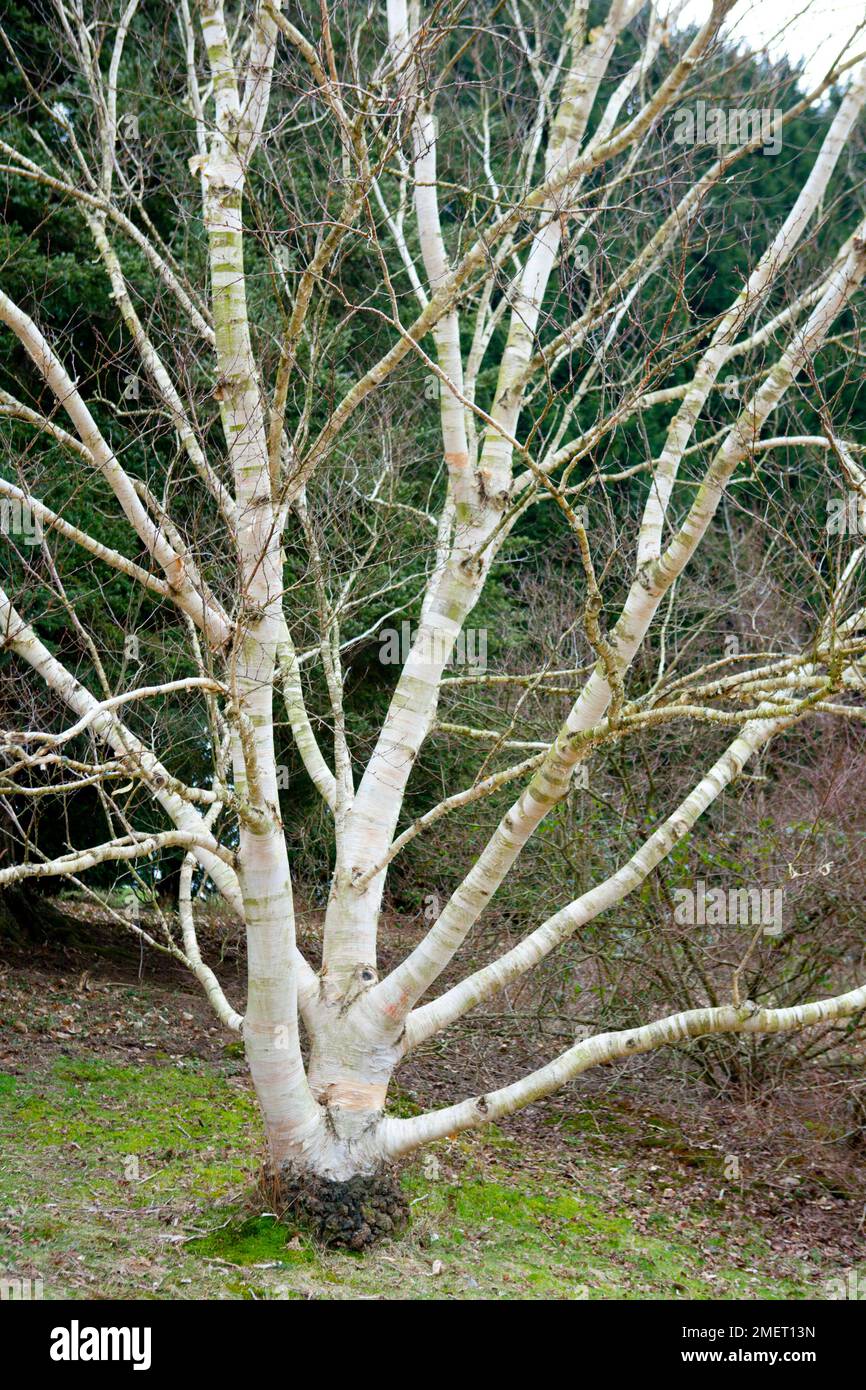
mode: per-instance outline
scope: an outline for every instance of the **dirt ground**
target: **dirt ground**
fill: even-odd
[[[410,1233],[363,1257],[321,1250],[302,1232],[280,1223],[254,1195],[262,1151],[258,1118],[239,1042],[216,1022],[195,986],[171,961],[131,947],[84,908],[80,942],[8,949],[0,957],[0,1274],[40,1280],[45,1297],[298,1298],[833,1298],[858,1283],[866,1293],[866,1146],[833,1099],[839,1076],[826,1067],[755,1097],[718,1099],[666,1057],[638,1058],[585,1075],[559,1095],[479,1134],[444,1141],[406,1166],[403,1177],[413,1216]],[[541,1031],[504,1004],[500,1013],[451,1031],[401,1067],[391,1103],[398,1113],[411,1114],[505,1082],[568,1043],[549,1021]],[[215,918],[204,945],[236,1003],[243,1001],[243,958],[233,930]],[[385,960],[408,945],[399,923],[385,941]],[[304,919],[305,945],[313,952],[317,919]]]

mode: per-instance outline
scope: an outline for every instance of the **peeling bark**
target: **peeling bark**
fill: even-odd
[[[208,268],[209,304],[191,288],[169,250],[118,203],[118,81],[136,0],[128,0],[106,66],[85,61],[82,74],[99,140],[94,173],[63,113],[66,167],[47,168],[3,143],[6,173],[74,204],[89,232],[127,339],[177,439],[178,452],[231,538],[233,571],[214,595],[164,504],[124,469],[66,363],[71,359],[12,298],[0,293],[0,322],[16,337],[63,420],[3,392],[0,413],[37,431],[107,483],[142,563],[104,544],[5,479],[0,494],[164,605],[183,623],[200,675],[97,697],[40,640],[24,604],[0,592],[0,640],[76,720],[59,731],[13,730],[3,746],[14,773],[51,766],[87,785],[134,778],[163,812],[169,829],[126,833],[52,860],[0,866],[0,886],[140,859],[163,847],[182,848],[178,940],[167,948],[198,980],[223,1024],[241,1031],[267,1134],[269,1189],[275,1203],[302,1216],[323,1240],[360,1249],[403,1225],[408,1209],[389,1167],[421,1144],[504,1117],[595,1066],[716,1033],[773,1033],[856,1016],[866,1007],[866,986],[786,1010],[733,1001],[587,1039],[513,1084],[407,1120],[387,1115],[389,1082],[404,1055],[531,970],[576,930],[636,890],[763,747],[814,712],[860,717],[838,698],[863,689],[866,608],[838,617],[866,551],[854,550],[827,600],[826,618],[810,649],[756,666],[743,686],[727,671],[658,701],[630,697],[629,674],[675,584],[692,563],[737,470],[756,453],[783,445],[822,448],[862,498],[866,474],[831,422],[820,436],[760,437],[773,413],[817,358],[866,274],[866,223],[835,249],[826,268],[760,327],[750,328],[817,219],[866,102],[866,68],[852,76],[802,188],[724,314],[666,362],[670,377],[654,390],[656,344],[617,404],[571,438],[599,364],[588,369],[539,458],[535,426],[557,395],[534,399],[566,354],[615,339],[653,276],[671,270],[671,252],[751,140],[692,179],[623,269],[566,324],[548,325],[544,306],[569,243],[590,227],[592,180],[611,195],[700,71],[733,0],[718,0],[663,79],[653,81],[653,63],[669,33],[653,6],[642,51],[594,114],[624,37],[645,10],[640,0],[610,0],[601,23],[587,35],[585,0],[572,3],[554,62],[514,16],[514,41],[537,85],[538,104],[510,191],[499,186],[491,161],[489,107],[479,116],[489,210],[458,233],[444,213],[436,68],[449,29],[417,5],[388,0],[388,37],[370,84],[342,79],[325,6],[315,42],[283,15],[280,0],[262,0],[231,36],[221,0],[178,5]],[[345,715],[339,624],[307,497],[368,399],[414,354],[436,376],[443,484],[438,514],[396,502],[431,527],[430,566],[414,640],[356,785]],[[451,724],[454,732],[533,755],[450,793],[398,834],[407,786],[435,726],[447,663],[521,509],[543,497],[558,508],[574,536],[586,584],[573,610],[596,660],[550,745]],[[736,726],[730,746],[705,770],[696,757],[692,789],[612,875],[554,913],[495,960],[422,1003],[594,749],[678,719]],[[342,182],[327,190],[315,252],[299,273],[270,381],[251,316],[246,253],[256,160],[270,154],[272,85],[286,54],[312,77],[310,108],[332,123]],[[410,288],[411,323],[391,282],[388,349],[346,388],[311,441],[305,416],[292,439],[291,390],[318,297],[349,235],[370,238],[386,281],[396,268]],[[514,782],[520,791],[430,930],[385,979],[378,977],[377,930],[390,864],[405,844],[441,818]],[[621,611],[609,631],[604,627],[605,577],[577,511],[570,468],[603,447],[620,422],[668,402],[676,405],[659,458],[635,461],[602,481],[637,480],[646,489]],[[274,701],[277,684],[302,765],[333,818],[336,849],[318,970],[297,950],[291,867],[280,811]],[[185,691],[204,701],[213,748],[213,785],[190,787],[120,718],[122,705]],[[219,411],[219,441],[198,426],[196,401],[175,377],[114,241],[129,236],[191,328]],[[282,544],[291,515],[306,543],[319,606],[321,660],[332,720],[333,758],[325,756],[307,706]],[[197,946],[193,867],[202,869],[245,925],[249,983],[243,1019],[231,1006]],[[696,444],[695,432],[726,363],[788,337],[726,429]],[[86,731],[105,761],[75,767],[66,745]],[[61,7],[73,46],[92,51],[84,14]],[[783,116],[800,115],[845,73],[843,63]],[[682,460],[702,448],[709,458],[696,487],[680,478]],[[397,170],[400,206],[389,207],[386,182]],[[478,405],[478,380],[490,380],[489,411]],[[741,703],[721,708],[712,701],[735,690]]]

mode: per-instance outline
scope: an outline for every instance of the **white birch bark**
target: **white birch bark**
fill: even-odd
[[[824,337],[866,271],[863,242],[857,240],[844,266],[831,276],[821,300],[806,325],[743,411],[713,460],[689,514],[667,550],[651,568],[642,568],[632,585],[620,617],[610,636],[610,665],[600,659],[544,763],[504,817],[493,836],[425,939],[379,988],[378,995],[389,1012],[404,1012],[428,987],[446,965],[503,880],[526,842],[553,805],[565,795],[574,769],[585,755],[587,735],[603,716],[648,629],[664,595],[692,557],[714,515],[725,484],[747,452],[770,413]]]
[[[451,73],[449,20],[437,29],[428,8],[387,0],[388,43],[370,75],[358,35],[344,77],[325,10],[313,37],[283,15],[280,0],[259,2],[231,36],[222,0],[181,1],[177,16],[208,265],[208,296],[203,296],[149,223],[123,169],[118,138],[122,54],[139,16],[137,0],[125,0],[99,65],[84,9],[59,7],[62,39],[78,57],[97,132],[90,162],[70,118],[43,102],[43,114],[61,128],[63,152],[37,160],[2,141],[3,173],[76,208],[90,233],[126,336],[200,492],[217,509],[233,552],[218,600],[167,504],[125,470],[64,361],[29,314],[0,293],[0,322],[15,335],[70,428],[16,394],[0,393],[0,413],[103,477],[146,558],[132,559],[36,498],[23,483],[0,479],[0,498],[23,506],[95,563],[130,580],[182,621],[199,675],[111,692],[94,649],[101,699],[52,656],[12,598],[0,593],[1,643],[72,713],[73,722],[3,732],[9,779],[41,762],[77,788],[122,774],[140,781],[171,827],[146,834],[127,824],[111,841],[0,870],[0,884],[28,876],[73,876],[104,863],[134,863],[159,849],[183,849],[176,956],[195,974],[222,1023],[242,1032],[274,1165],[337,1179],[370,1172],[430,1140],[510,1114],[592,1066],[714,1033],[770,1033],[853,1016],[866,1008],[866,986],[786,1010],[732,1002],[589,1039],[502,1090],[408,1120],[385,1118],[388,1084],[402,1056],[540,963],[577,929],[636,889],[773,736],[814,712],[856,719],[863,686],[864,610],[847,611],[866,551],[861,546],[842,568],[815,646],[738,672],[708,670],[656,700],[628,704],[626,679],[665,598],[693,560],[741,463],[778,447],[819,448],[863,499],[862,448],[822,417],[822,434],[760,435],[802,372],[813,365],[865,275],[864,223],[817,280],[808,275],[760,327],[749,328],[818,217],[866,102],[866,68],[850,80],[805,183],[725,314],[694,339],[693,378],[653,381],[650,351],[609,411],[585,423],[604,353],[617,343],[708,199],[755,140],[713,160],[635,240],[634,254],[583,310],[546,321],[545,306],[568,235],[578,237],[640,169],[662,120],[698,76],[733,0],[715,0],[693,37],[653,86],[654,63],[671,31],[652,5],[640,56],[613,85],[608,77],[624,36],[645,9],[640,0],[612,0],[589,35],[585,0],[574,0],[552,58],[513,9],[515,52],[524,56],[539,100],[506,183],[496,168],[489,96],[482,101],[479,171],[490,214],[453,232],[439,195],[452,187],[435,64]],[[370,404],[413,355],[437,376],[443,485],[438,514],[394,503],[421,517],[432,541],[417,633],[356,785],[339,622],[362,562],[333,583],[307,498]],[[521,762],[481,774],[397,831],[410,778],[435,724],[447,661],[522,510],[542,498],[554,503],[574,533],[587,585],[573,611],[598,659],[552,743],[452,723],[444,730],[498,750],[521,750]],[[733,742],[618,871],[557,911],[496,960],[416,1008],[496,894],[519,855],[595,748],[679,719],[737,726]],[[295,278],[282,336],[251,321],[248,241],[257,180],[280,130],[271,100],[285,60],[307,73],[312,120],[327,120],[341,182],[324,189],[313,250]],[[407,844],[442,818],[529,777],[431,930],[384,981],[377,980],[377,932],[390,863]],[[375,309],[389,345],[325,411],[311,440],[311,402],[296,410],[291,394],[339,257],[354,238],[373,247],[383,279],[402,273],[416,319],[404,325],[402,300],[387,283],[391,314]],[[277,682],[300,762],[333,817],[336,847],[318,971],[296,947],[291,867],[280,809],[273,702]],[[632,576],[618,622],[606,633],[599,567],[574,504],[583,487],[637,478],[647,487]],[[184,693],[204,702],[214,762],[211,786],[188,787],[120,717],[125,706]],[[284,533],[296,523],[306,545],[317,603],[318,648],[333,728],[333,769],[306,704],[290,589],[286,589]],[[197,863],[245,923],[249,982],[243,1019],[199,950],[192,883]],[[198,401],[125,270],[124,240],[142,253],[205,360],[222,432],[217,444],[199,424]],[[677,404],[661,454],[575,484],[571,469],[626,421],[667,403]],[[711,441],[691,442],[725,363],[763,350],[784,331],[788,342],[729,427]],[[534,419],[556,403],[552,375],[596,334],[604,344],[539,447]],[[679,524],[681,461],[710,446],[715,450]],[[775,122],[777,134],[856,63],[847,57]],[[73,745],[85,736],[108,752],[80,757]],[[277,336],[279,359],[272,374],[262,344]],[[219,824],[230,813],[238,834],[230,849]],[[485,372],[492,383],[487,411],[478,404]]]

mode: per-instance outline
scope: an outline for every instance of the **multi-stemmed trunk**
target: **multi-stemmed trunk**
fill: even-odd
[[[440,221],[435,86],[424,86],[439,37],[403,0],[387,0],[388,43],[369,89],[340,79],[325,5],[321,50],[281,13],[280,0],[259,3],[242,47],[247,73],[238,73],[222,0],[197,0],[209,72],[206,98],[197,76],[198,31],[188,5],[180,6],[204,225],[208,245],[211,324],[199,312],[173,262],[114,201],[119,72],[136,0],[127,0],[107,70],[88,60],[82,74],[99,134],[101,171],[58,179],[9,146],[14,172],[77,201],[148,383],[232,544],[224,608],[201,577],[194,550],[151,492],[127,473],[55,349],[25,311],[0,292],[0,319],[17,337],[76,434],[3,392],[2,411],[41,430],[102,478],[149,558],[145,569],[1,478],[0,498],[29,503],[39,520],[179,613],[200,675],[97,699],[53,654],[0,591],[2,644],[33,670],[112,759],[105,776],[134,776],[172,823],[170,832],[118,834],[106,845],[0,870],[0,885],[34,873],[75,874],[99,864],[181,847],[180,944],[155,942],[193,970],[224,1023],[241,1031],[266,1130],[273,1200],[303,1209],[324,1237],[359,1246],[400,1224],[406,1209],[391,1167],[421,1144],[507,1115],[596,1065],[707,1033],[772,1032],[852,1017],[866,1009],[866,988],[789,1009],[759,1009],[732,987],[730,1002],[676,1014],[635,1029],[588,1038],[510,1085],[407,1120],[387,1115],[388,1084],[406,1053],[527,973],[574,932],[637,888],[760,749],[820,702],[862,685],[866,609],[845,606],[866,546],[848,558],[809,649],[750,672],[742,689],[723,661],[662,692],[625,699],[630,667],[712,523],[733,476],[762,443],[761,430],[814,359],[866,273],[866,223],[837,248],[832,266],[751,336],[744,336],[816,217],[866,96],[862,71],[839,102],[807,180],[726,312],[708,326],[691,382],[649,392],[665,344],[655,344],[608,414],[570,440],[573,414],[627,311],[754,140],[716,158],[691,182],[633,259],[563,326],[542,312],[571,236],[592,228],[590,178],[633,158],[693,80],[733,0],[714,0],[708,17],[653,89],[650,72],[666,36],[653,6],[641,57],[616,80],[597,125],[590,120],[621,37],[642,11],[641,0],[611,0],[602,22],[587,33],[587,5],[574,0],[558,60],[526,47],[540,102],[510,206],[504,206],[487,150],[490,213],[449,251]],[[339,623],[308,509],[306,488],[358,425],[353,415],[415,350],[438,380],[444,488],[416,636],[357,787],[343,701]],[[485,774],[397,834],[409,779],[435,722],[443,675],[453,647],[518,516],[542,496],[565,516],[586,584],[573,614],[597,660],[554,738],[518,764]],[[505,953],[431,999],[429,995],[535,833],[595,748],[685,717],[736,726],[732,742],[619,869],[543,921]],[[253,159],[265,132],[279,34],[310,71],[311,95],[334,125],[341,191],[307,266],[296,276],[274,383],[265,382],[246,299],[244,200]],[[343,254],[345,237],[375,226],[378,206],[420,309],[408,328],[394,297],[393,345],[340,398],[312,443],[307,409],[290,444],[289,389],[312,304]],[[521,789],[423,939],[384,980],[377,975],[376,935],[390,861],[421,828],[514,782]],[[318,971],[299,954],[276,762],[273,694],[279,679],[299,758],[333,817],[336,851]],[[149,335],[111,238],[117,227],[134,239],[210,360],[223,441],[211,462],[212,432],[197,427],[200,401],[186,402]],[[579,461],[592,465],[594,483],[649,479],[621,616],[607,628],[597,558],[565,477]],[[187,689],[209,702],[215,760],[210,787],[186,786],[120,718],[119,705]],[[283,539],[291,515],[309,544],[333,739],[333,770],[311,726],[292,638]],[[244,1019],[228,1003],[197,945],[191,894],[194,862],[246,924],[249,981]],[[699,445],[710,453],[699,482],[677,479],[703,411],[730,357],[760,349],[781,333],[785,341],[769,370],[756,363],[753,390],[724,430]],[[666,401],[679,401],[659,456],[605,475],[604,447],[619,425]],[[528,393],[566,358],[596,357],[548,442],[524,425]],[[419,262],[379,183],[400,159],[415,213]],[[829,408],[819,442],[865,499],[866,474],[831,427]],[[477,407],[479,374],[501,318],[504,336],[489,411]],[[92,54],[93,32],[75,6],[79,54]],[[41,734],[31,764],[74,735]],[[25,767],[35,734],[29,729],[8,742]],[[215,829],[225,808],[238,838],[224,844]],[[473,298],[478,311],[468,354],[465,309]],[[538,422],[562,393],[553,383]],[[680,372],[679,346],[666,366]],[[494,730],[492,746],[512,746]]]
[[[388,1019],[369,999],[377,978],[372,964],[359,964],[351,974],[347,986],[332,984],[325,973],[300,1003],[308,1044],[307,1068],[299,1066],[299,1054],[281,1016],[282,1008],[265,987],[260,990],[254,976],[261,967],[260,959],[250,959],[251,995],[259,995],[255,1029],[244,1023],[247,1054],[264,1121],[268,1145],[266,1180],[269,1203],[302,1216],[323,1239],[359,1248],[402,1227],[409,1213],[396,1175],[392,1174],[385,1116],[388,1087],[402,1052],[403,1025]]]

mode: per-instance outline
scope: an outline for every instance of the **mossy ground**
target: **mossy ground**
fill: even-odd
[[[597,1109],[589,1133],[578,1117],[561,1112],[547,1128],[561,1162],[549,1160],[554,1147],[527,1155],[524,1143],[492,1127],[485,1134],[444,1142],[402,1173],[413,1216],[411,1233],[361,1256],[322,1250],[306,1235],[249,1206],[262,1149],[259,1121],[246,1079],[234,1061],[148,1059],[122,1065],[84,1053],[0,1078],[0,1270],[41,1276],[48,1298],[531,1298],[816,1298],[838,1265],[821,1257],[796,1258],[772,1248],[762,1231],[744,1220],[735,1195],[697,1204],[689,1194],[674,1136],[657,1124],[659,1139],[624,1173],[614,1163],[630,1123],[614,1106]],[[719,1166],[719,1155],[704,1152],[702,1162]]]
[[[411,1209],[411,1230],[361,1255],[320,1248],[305,1231],[281,1224],[257,1196],[264,1148],[258,1113],[239,1041],[216,1022],[200,992],[159,957],[101,957],[89,947],[10,954],[0,966],[0,1273],[42,1278],[46,1298],[404,1298],[607,1299],[824,1298],[829,1281],[857,1268],[866,1287],[866,1150],[845,1144],[846,1121],[829,1105],[803,1109],[804,1098],[834,1094],[819,1079],[754,1103],[721,1100],[670,1081],[670,1070],[603,1068],[501,1127],[441,1142],[421,1155],[399,1174]],[[388,1099],[392,1114],[409,1115],[500,1083],[538,1064],[556,1044],[520,1024],[511,1034],[450,1032],[447,1047],[431,1046],[409,1059]],[[216,937],[234,1000],[242,1001],[242,968],[224,924]]]

